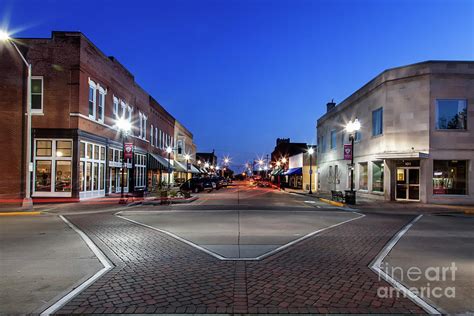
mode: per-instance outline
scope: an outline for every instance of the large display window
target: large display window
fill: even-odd
[[[85,141],[81,141],[80,146],[80,171],[79,169],[80,177],[80,198],[88,198],[105,196],[105,162],[106,150],[105,146]]]
[[[34,146],[34,175],[33,196],[71,196],[72,184],[72,140],[58,139],[35,139]]]
[[[444,194],[461,195],[466,195],[467,187],[467,173],[468,161],[464,160],[433,160],[433,194],[440,195]]]

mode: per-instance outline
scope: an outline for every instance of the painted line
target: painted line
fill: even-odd
[[[276,253],[294,245],[306,239],[311,237],[324,231],[363,217],[366,215],[355,212],[354,213],[359,215],[359,216],[324,228],[314,231],[310,233],[274,249],[271,251],[257,257],[252,257],[234,258],[224,257],[203,247],[196,244],[175,234],[168,231],[164,230],[142,223],[116,214],[115,216],[141,226],[163,233],[180,241],[188,245],[204,252],[220,260],[225,261],[258,261],[275,254]]]
[[[345,204],[341,202],[334,201],[323,198],[319,198],[320,201],[336,206],[343,207],[345,207]]]
[[[70,227],[79,234],[84,241],[91,250],[99,260],[104,267],[87,280],[71,291],[69,292],[56,302],[40,314],[42,316],[46,315],[50,315],[56,312],[68,302],[73,298],[84,290],[112,268],[114,267],[104,254],[93,242],[87,235],[63,216],[59,215],[60,218]]]
[[[429,314],[442,314],[439,310],[408,289],[408,288],[393,278],[380,268],[383,261],[400,239],[423,215],[419,215],[397,233],[386,245],[369,266],[370,269],[375,272],[391,285],[401,292],[407,297],[422,308]]]
[[[35,215],[39,215],[42,213],[38,211],[26,211],[24,212],[0,212],[0,216],[18,216]]]

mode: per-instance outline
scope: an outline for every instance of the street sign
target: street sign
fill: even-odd
[[[344,144],[344,160],[351,160],[352,158],[352,145],[350,144]]]
[[[133,157],[133,143],[125,143],[124,146],[124,159],[132,159]]]

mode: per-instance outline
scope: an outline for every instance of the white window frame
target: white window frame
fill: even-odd
[[[125,117],[125,114],[127,106],[127,104],[122,100],[120,100],[121,107],[122,111],[121,116],[124,120]]]
[[[102,108],[101,117],[98,117],[97,119],[98,121],[103,123],[104,122],[105,110],[105,104],[106,106],[105,100],[107,92],[107,90],[102,87],[103,86],[98,85],[98,91],[100,96],[101,94],[101,99],[99,96],[99,101],[97,105],[97,107],[98,107]],[[100,100],[102,100],[102,104],[99,103],[101,103]]]
[[[138,136],[141,140],[143,133],[143,115],[139,110],[139,136]]]
[[[118,98],[115,96],[113,96],[113,112],[115,119],[118,119],[119,115],[118,112],[119,114],[119,102],[120,102]]]
[[[154,128],[153,124],[151,124],[150,131],[150,142],[152,147],[154,147]]]
[[[84,150],[85,158],[79,157],[80,162],[83,162],[84,168],[83,173],[84,177],[83,184],[84,191],[79,191],[80,199],[89,198],[100,197],[105,196],[105,183],[107,176],[106,172],[104,170],[104,177],[102,177],[103,173],[101,172],[102,168],[106,168],[107,153],[107,149],[105,145],[89,142],[84,140],[80,140],[80,143],[84,143]],[[91,162],[91,169],[92,175],[91,186],[91,190],[87,191],[86,180],[87,162]],[[94,191],[94,181],[93,177],[95,165],[96,162],[98,167],[97,173],[98,185],[98,189]],[[97,159],[93,154],[94,150],[94,146],[99,146],[99,156]],[[87,156],[88,144],[92,144],[92,152],[88,158]],[[100,159],[100,153],[102,149],[105,150],[105,156],[104,160]],[[100,189],[100,181],[104,182],[104,189]]]
[[[146,140],[147,140],[147,116],[144,114],[142,114],[143,122],[143,138],[141,139]]]
[[[158,129],[159,128],[155,127],[155,146],[158,147]]]
[[[74,176],[72,172],[73,168],[72,162],[74,155],[74,144],[73,139],[47,138],[34,138],[34,163],[32,185],[32,197],[72,197],[72,188],[70,192],[55,192],[56,180],[56,161],[71,161],[71,185],[74,180]],[[51,190],[47,192],[43,191],[36,192],[36,188],[35,184],[36,178],[36,161],[51,161]],[[36,157],[36,149],[37,141],[52,141],[51,151],[52,149],[51,156],[44,156]],[[58,157],[56,154],[56,145],[57,141],[71,141],[71,157],[63,157],[65,156]]]
[[[89,82],[88,99],[88,104],[87,102],[88,108],[87,106],[88,113],[88,117],[94,120],[96,119],[96,114],[97,96],[97,84],[89,78]],[[89,108],[90,96],[89,96],[91,87],[93,90],[93,101],[92,99],[93,105],[93,113],[92,116],[89,112]]]
[[[44,80],[43,76],[33,76],[32,75],[31,80],[41,80],[41,109],[35,109],[31,108],[31,114],[43,114],[44,103]],[[31,95],[33,95],[33,92],[31,92]],[[32,105],[31,103],[30,107]]]

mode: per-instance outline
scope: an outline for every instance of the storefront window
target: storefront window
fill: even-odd
[[[384,165],[383,161],[374,161],[372,167],[373,165],[372,172],[372,191],[379,192],[383,192],[383,188],[384,170]]]
[[[86,158],[91,159],[92,159],[92,153],[93,145],[89,143],[87,143],[87,147]]]
[[[106,164],[102,163],[100,165],[100,173],[101,177],[99,178],[104,179],[105,179],[105,165]],[[104,190],[105,188],[105,181],[101,180],[103,181],[100,181],[100,190]]]
[[[38,140],[36,143],[36,156],[41,157],[48,157],[52,156],[52,141],[50,140]]]
[[[85,158],[85,143],[81,142],[80,145],[80,158]]]
[[[71,161],[56,161],[56,169],[55,190],[57,192],[71,192]]]
[[[52,163],[49,159],[45,161],[39,160],[37,162],[36,160],[35,181],[35,191],[42,192],[47,192],[51,191],[51,169]]]
[[[360,163],[359,166],[359,189],[362,190],[368,190],[368,163],[366,162],[364,163]]]
[[[86,167],[86,191],[90,191],[91,190],[92,178],[92,164],[91,162],[87,162]]]
[[[434,160],[433,165],[433,194],[442,194],[465,195],[467,186],[467,160]]]

